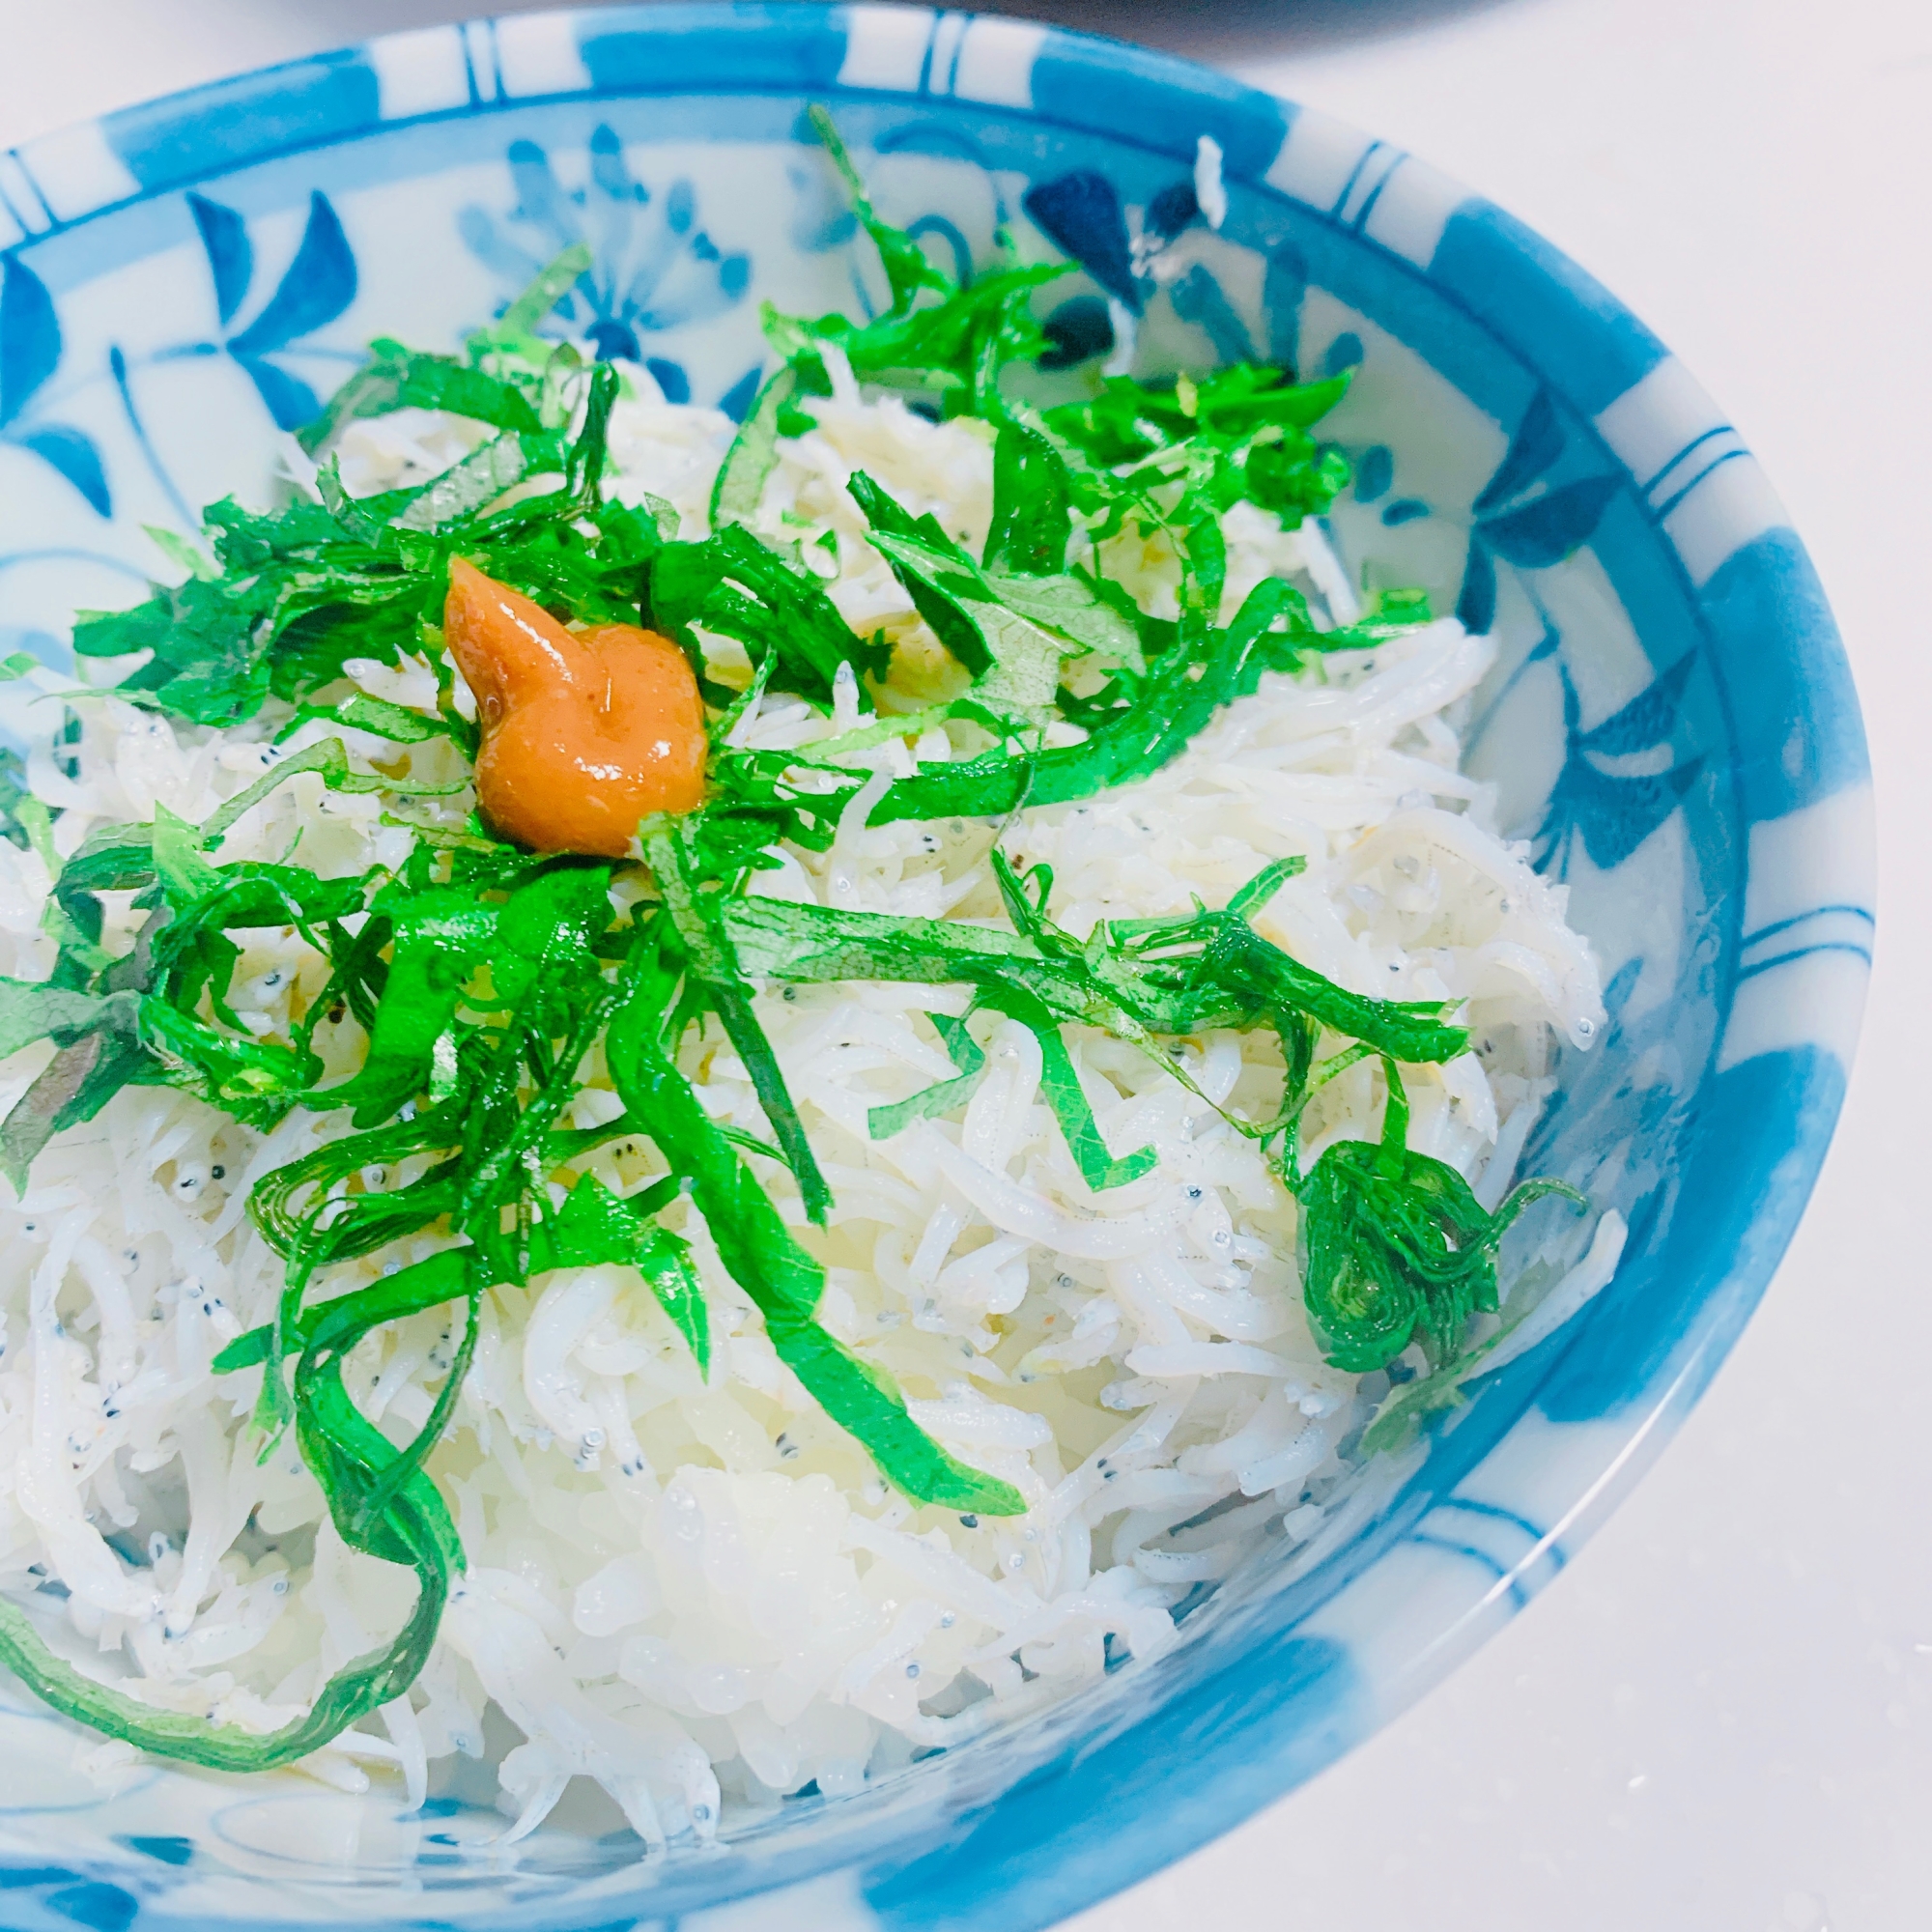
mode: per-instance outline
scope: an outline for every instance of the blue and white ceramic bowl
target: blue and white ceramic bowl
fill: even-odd
[[[815,310],[854,300],[861,244],[801,132],[804,106],[823,100],[867,160],[882,209],[971,267],[1007,221],[1079,258],[1056,319],[1069,359],[1132,324],[1144,367],[1264,356],[1361,374],[1332,423],[1357,469],[1333,534],[1368,582],[1420,582],[1503,642],[1470,749],[1604,958],[1611,1027],[1592,1054],[1569,1058],[1526,1165],[1585,1179],[1633,1231],[1618,1281],[1574,1323],[1485,1381],[1340,1536],[1226,1585],[1188,1618],[1194,1640],[1149,1669],[1127,1669],[1031,1728],[933,1758],[858,1797],[791,1800],[717,1854],[638,1863],[636,1840],[545,1833],[505,1854],[459,1786],[416,1815],[286,1776],[252,1783],[141,1769],[106,1797],[77,1764],[80,1736],[13,1690],[0,1711],[0,1914],[10,1927],[289,1925],[916,1928],[1028,1932],[1137,1879],[1282,1793],[1385,1721],[1547,1583],[1681,1419],[1740,1330],[1788,1240],[1833,1131],[1861,1007],[1872,926],[1867,763],[1849,672],[1810,564],[1756,464],[1696,384],[1632,315],[1535,235],[1395,149],[1200,69],[1032,24],[905,7],[739,4],[558,13],[409,33],[120,113],[0,157],[0,644],[61,661],[71,610],[129,601],[156,555],[142,526],[185,526],[204,500],[269,490],[275,430],[305,419],[377,332],[451,346],[570,241],[588,241],[598,267],[571,320],[609,352],[646,359],[668,394],[742,408],[759,364],[758,303]],[[1201,136],[1219,144],[1228,207],[1218,231],[1200,216],[1193,174]]]

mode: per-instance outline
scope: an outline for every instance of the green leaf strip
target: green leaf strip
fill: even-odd
[[[988,1060],[982,1048],[971,1037],[964,1019],[939,1013],[928,1013],[960,1075],[926,1088],[898,1102],[870,1108],[867,1118],[867,1135],[876,1142],[890,1139],[919,1120],[938,1118],[969,1100],[981,1082]]]
[[[814,1320],[825,1282],[822,1266],[790,1236],[777,1208],[702,1108],[672,1062],[663,1031],[672,1010],[682,965],[668,916],[643,926],[624,970],[624,1000],[608,1029],[605,1052],[619,1094],[677,1175],[685,1178],[727,1271],[758,1308],[776,1351],[833,1420],[864,1445],[891,1483],[915,1501],[996,1515],[1023,1514],[1025,1501],[1011,1486],[960,1463],[913,1422],[892,1379],[830,1336]]]

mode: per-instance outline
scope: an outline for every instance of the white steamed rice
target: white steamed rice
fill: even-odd
[[[1111,1149],[1158,1148],[1154,1172],[1098,1197],[1085,1186],[1041,1095],[1038,1044],[1008,1020],[987,1036],[991,1069],[963,1116],[870,1142],[867,1111],[953,1073],[926,1012],[964,1012],[965,991],[867,983],[764,994],[758,1008],[835,1194],[823,1321],[900,1381],[917,1421],[960,1458],[1019,1487],[1030,1513],[982,1522],[904,1502],[784,1370],[687,1201],[665,1218],[695,1242],[710,1298],[717,1362],[710,1386],[635,1273],[600,1266],[493,1293],[454,1433],[432,1460],[469,1561],[430,1666],[411,1694],[301,1767],[344,1790],[391,1776],[416,1804],[450,1752],[497,1757],[516,1836],[535,1827],[574,1776],[601,1782],[651,1845],[808,1785],[834,1796],[1176,1643],[1175,1608],[1262,1548],[1306,1543],[1350,1473],[1340,1454],[1385,1385],[1324,1366],[1300,1306],[1295,1207],[1253,1145],[1125,1046],[1070,1029],[1082,1080]],[[299,1713],[333,1670],[396,1629],[414,1588],[406,1573],[347,1552],[291,1443],[260,1466],[246,1422],[259,1373],[213,1378],[211,1355],[272,1311],[281,1269],[243,1213],[252,1181],[346,1128],[341,1115],[298,1113],[266,1137],[171,1090],[132,1088],[42,1156],[24,1201],[0,1203],[0,1583],[65,1585],[55,1621],[148,1702],[268,1728]],[[1480,1050],[1410,1075],[1412,1141],[1499,1199],[1547,1091],[1551,1037],[1586,1044],[1603,1021],[1596,966],[1552,886],[1495,832],[1489,791],[1458,771],[1458,724],[1493,649],[1448,620],[1294,679],[1270,675],[1155,779],[1018,819],[1006,850],[1054,867],[1056,916],[1071,929],[1217,903],[1274,858],[1309,862],[1257,920],[1264,935],[1355,992],[1464,1003]],[[916,681],[940,659],[841,485],[856,466],[977,547],[991,510],[988,433],[862,399],[840,372],[814,432],[787,444],[760,526],[806,548],[854,626],[892,632]],[[195,822],[263,772],[273,725],[189,731],[101,695],[75,701],[80,742],[55,745],[56,702],[30,769],[64,855],[97,827],[169,810]],[[761,891],[828,906],[998,922],[982,824],[866,826],[879,787],[955,748],[938,728],[853,757],[873,772],[825,855],[790,851]],[[298,859],[326,874],[401,863],[412,837],[385,814],[454,822],[469,805],[337,795],[298,776],[240,822],[220,858]],[[694,537],[732,426],[717,412],[663,403],[639,370],[612,427],[621,484],[673,501]],[[370,1338],[349,1378],[366,1412],[402,1439],[426,1419],[452,1343],[441,1312]],[[350,429],[340,453],[351,487],[364,493],[433,475],[477,440],[475,426],[410,412]],[[1350,584],[1315,527],[1288,536],[1247,505],[1229,514],[1230,607],[1269,573],[1301,582],[1334,616],[1350,615]],[[234,1003],[252,1029],[281,1032],[325,977],[294,933],[257,933],[244,952]],[[32,980],[51,969],[42,859],[0,841],[0,971]],[[1182,1049],[1198,1086],[1217,1102],[1264,1109],[1280,1078],[1271,1036],[1220,1033]],[[720,1121],[766,1132],[750,1077],[727,1043],[691,1037],[683,1065]],[[1367,1065],[1326,1087],[1311,1111],[1306,1150],[1376,1131],[1376,1076]],[[850,687],[832,720],[774,696],[737,727],[741,744],[799,748],[860,722]],[[1173,565],[1158,542],[1121,537],[1107,562],[1156,611],[1173,610]],[[372,695],[432,705],[428,666],[350,668]],[[662,1170],[642,1140],[581,1164],[623,1192]],[[615,1119],[621,1107],[601,1077],[576,1101],[577,1125]],[[47,1056],[43,1045],[0,1067],[9,1106]],[[758,1159],[759,1177],[804,1230],[789,1174]],[[435,745],[405,753],[412,776],[454,775]],[[396,747],[350,732],[351,750],[395,773]],[[1571,1303],[1605,1273],[1602,1253],[1569,1286]],[[337,1289],[370,1279],[376,1260],[333,1271]],[[129,1751],[88,1743],[103,1768]]]

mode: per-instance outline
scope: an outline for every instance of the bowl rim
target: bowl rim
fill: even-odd
[[[1747,630],[1758,652],[1780,652],[1824,758],[1846,782],[1789,812],[1840,810],[1805,821],[1765,864],[1840,863],[1861,883],[1873,852],[1862,728],[1838,636],[1802,547],[1722,414],[1617,298],[1531,231],[1397,149],[1197,64],[1107,38],[1000,16],[875,4],[821,6],[810,0],[673,0],[519,14],[410,30],[196,86],[28,140],[0,157],[0,255],[13,256],[100,215],[278,157],[348,144],[412,122],[507,111],[544,100],[730,92],[885,102],[946,99],[1131,146],[1191,167],[1203,135],[1218,143],[1227,180],[1329,222],[1459,304],[1591,425],[1675,551],[1713,646]],[[1415,1699],[1543,1587],[1648,1466],[1707,1384],[1770,1281],[1809,1195],[1837,1117],[1864,994],[1861,976],[1840,976],[1806,993],[1792,972],[1819,946],[1740,967],[1722,996],[1727,1028],[1740,983],[1758,977],[1756,1050],[1707,1067],[1699,1094],[1707,1169],[1737,1191],[1732,1208],[1682,1241],[1694,1304],[1668,1347],[1596,1427],[1548,1423],[1538,1406],[1581,1332],[1560,1334],[1517,1367],[1518,1418],[1421,1500],[1400,1531],[1311,1603],[1272,1681],[1236,1688],[1230,1670],[1169,1698],[1162,1728],[1192,1740],[1186,1794],[1141,1771],[1130,1734],[1082,1745],[948,1830],[871,1868],[851,1901],[852,1922],[1027,1932],[1095,1903],[1216,1835],[1318,1771]],[[1426,1609],[1403,1608],[1400,1559],[1426,1544],[1470,1559],[1460,1582],[1432,1581]],[[1343,1694],[1324,1657],[1362,1610],[1379,1620],[1374,1658]],[[1680,469],[1681,452],[1722,433],[1709,469]],[[1027,1819],[1051,1798],[1066,1822],[1049,1833]],[[1482,242],[1462,267],[1444,267],[1446,243]],[[1717,1085],[1777,1059],[1777,1077]],[[1686,509],[1720,469],[1700,522]],[[1755,835],[1737,890],[1760,871]],[[1785,822],[1747,804],[1752,828]],[[1502,1507],[1530,1487],[1537,1509]],[[1748,553],[1743,580],[1719,582]]]

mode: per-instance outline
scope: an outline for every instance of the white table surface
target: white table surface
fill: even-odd
[[[1548,1594],[1422,1703],[1311,1785],[1177,1866],[1070,1923],[1064,1932],[1917,1932],[1932,1923],[1932,1539],[1925,1497],[1932,1418],[1923,1379],[1932,1346],[1923,1091],[1932,1006],[1913,965],[1932,938],[1932,875],[1920,840],[1932,814],[1932,605],[1926,526],[1932,458],[1932,8],[1918,0],[1037,0],[1025,10],[1185,51],[1400,141],[1510,208],[1601,276],[1705,380],[1763,460],[1810,547],[1849,639],[1881,792],[1882,939],[1864,1046],[1844,1122],[1806,1220],[1760,1313],[1665,1459]],[[457,0],[0,0],[0,144],[217,74],[465,11]]]

